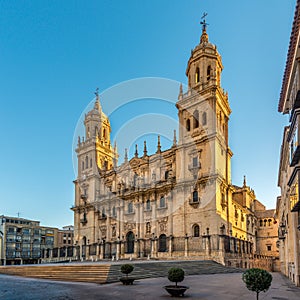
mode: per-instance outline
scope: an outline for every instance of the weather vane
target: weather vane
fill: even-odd
[[[205,19],[208,14],[204,12],[202,17],[200,18],[204,20],[199,23],[203,26],[202,27],[203,31],[206,31],[207,24],[208,25],[210,24],[206,23],[206,19]]]
[[[95,94],[98,99],[99,93],[99,88],[97,86],[95,93]]]

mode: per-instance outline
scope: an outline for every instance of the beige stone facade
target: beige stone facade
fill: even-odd
[[[214,259],[224,264],[232,264],[244,267],[260,264],[259,255],[271,239],[272,251],[276,252],[274,243],[277,239],[272,233],[265,242],[257,241],[257,235],[265,231],[259,225],[260,216],[255,213],[266,209],[257,199],[254,192],[246,183],[246,179],[241,187],[231,184],[231,160],[232,154],[228,142],[228,123],[231,112],[228,100],[228,95],[221,86],[222,60],[215,45],[210,43],[204,26],[199,44],[192,50],[186,71],[188,79],[188,90],[184,93],[181,86],[176,106],[178,110],[178,139],[175,132],[172,148],[163,151],[158,137],[156,154],[148,155],[146,141],[141,155],[136,151],[135,156],[129,160],[126,153],[123,164],[117,165],[118,156],[116,147],[112,147],[110,140],[110,125],[109,120],[102,110],[97,93],[94,107],[85,117],[85,137],[79,137],[76,151],[78,159],[78,176],[75,181],[74,230],[74,242],[81,258],[90,259],[142,257],[170,258],[175,257],[200,257],[206,259]],[[274,216],[267,215],[272,219],[272,227],[275,222]],[[272,259],[264,261],[270,263],[269,268],[272,263]]]
[[[299,65],[300,54],[299,49],[300,45],[299,41],[300,33],[299,27],[300,21],[300,1],[298,0],[296,7],[294,21],[291,35],[289,48],[278,109],[282,114],[289,114],[289,125],[284,127],[282,140],[280,162],[278,184],[281,189],[281,194],[277,200],[276,214],[279,220],[279,239],[278,244],[280,251],[280,257],[281,271],[287,276],[296,284],[300,287],[300,204],[299,193],[300,163],[299,159],[300,155],[299,140],[300,96],[300,63]]]

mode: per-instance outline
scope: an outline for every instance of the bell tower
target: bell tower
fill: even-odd
[[[72,208],[75,213],[74,216],[75,231],[77,232],[76,240],[84,246],[87,240],[86,237],[94,236],[94,221],[95,215],[93,211],[93,206],[100,196],[100,170],[108,171],[116,165],[118,157],[116,143],[114,147],[111,145],[110,136],[111,129],[109,119],[103,112],[101,106],[98,92],[98,88],[96,92],[96,97],[93,109],[88,112],[85,116],[84,122],[85,130],[85,137],[78,137],[78,142],[76,150],[78,161],[78,172],[77,179],[74,181],[75,185],[75,207]]]
[[[222,215],[222,219],[225,221],[228,215],[226,207],[229,199],[228,192],[231,181],[230,161],[232,156],[228,143],[228,126],[229,116],[231,112],[228,100],[228,95],[221,86],[221,76],[223,68],[222,60],[216,46],[210,42],[207,31],[206,14],[202,16],[202,31],[199,44],[192,51],[187,64],[186,75],[188,79],[188,90],[184,93],[181,85],[178,98],[176,105],[178,109],[179,123],[179,139],[178,143],[177,168],[178,180],[187,184],[192,182],[193,188],[185,191],[191,195],[186,194],[182,197],[196,200],[199,199],[200,204],[205,208],[213,211],[217,210]],[[213,232],[218,232],[218,230],[223,224],[214,224]],[[206,201],[203,197],[207,197]]]

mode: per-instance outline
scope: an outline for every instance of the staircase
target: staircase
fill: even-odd
[[[180,267],[185,271],[185,275],[217,274],[218,273],[232,273],[243,272],[244,270],[238,268],[226,267],[216,262],[207,260],[201,261],[165,261],[161,262],[157,261],[153,262],[143,262],[139,263],[129,262],[134,265],[134,269],[130,276],[139,279],[150,278],[163,277],[167,277],[169,269],[173,267]],[[108,274],[107,282],[116,282],[123,275],[120,271],[121,264],[112,264]]]
[[[60,264],[42,265],[33,265],[11,266],[0,266],[0,274],[3,274],[20,276],[36,278],[52,280],[67,281],[81,282],[102,283],[106,283],[108,274],[110,268],[110,264],[79,264],[73,263],[75,264],[64,265]]]
[[[78,263],[60,264],[38,265],[4,266],[0,266],[0,274],[4,274],[11,275],[53,280],[96,283],[101,284],[106,283],[117,282],[121,276],[125,276],[120,271],[121,265],[125,263],[129,263],[134,265],[134,271],[129,275],[137,279],[163,277],[167,277],[168,271],[171,267],[180,267],[185,271],[185,275],[215,274],[220,273],[231,273],[242,272],[242,269],[227,267],[213,261],[204,260],[200,261],[137,261],[109,263],[105,264],[101,263]]]

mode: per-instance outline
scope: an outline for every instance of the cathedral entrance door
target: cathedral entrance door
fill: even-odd
[[[132,231],[129,231],[126,236],[127,252],[128,253],[134,253],[134,235]]]

